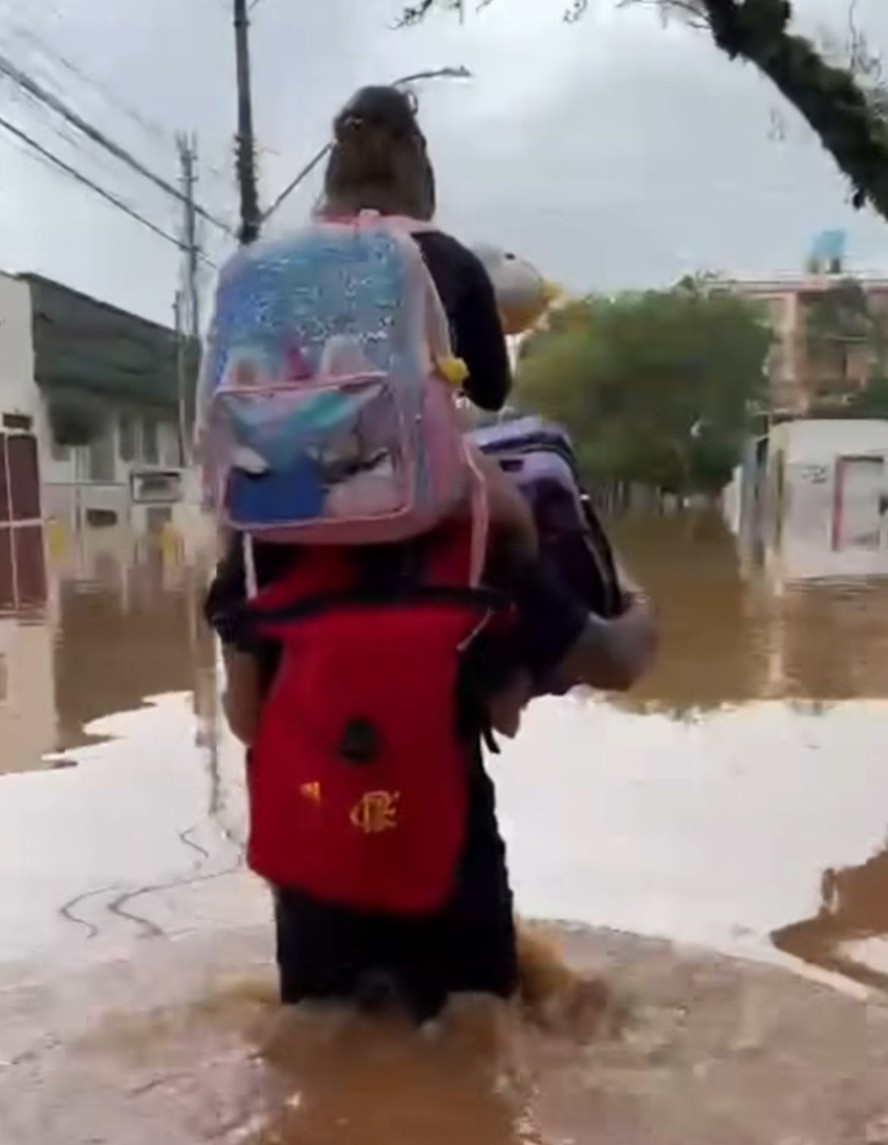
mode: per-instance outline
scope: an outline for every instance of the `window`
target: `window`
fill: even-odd
[[[114,510],[99,508],[86,508],[85,517],[86,522],[89,527],[98,529],[115,527],[118,523],[118,514]]]
[[[70,446],[60,443],[53,432],[51,440],[51,452],[52,460],[56,462],[62,463],[69,462],[71,455],[71,451]]]
[[[121,415],[118,422],[119,444],[119,455],[122,462],[131,463],[137,459],[137,424],[130,415]]]
[[[179,428],[177,424],[171,421],[165,421],[160,424],[161,464],[171,468],[179,468],[183,466],[183,462]]]
[[[182,478],[178,472],[169,471],[165,472],[159,471],[147,472],[131,473],[131,493],[133,500],[137,503],[174,503],[182,500]]]
[[[114,437],[110,425],[106,425],[98,436],[93,438],[86,448],[87,460],[87,479],[92,482],[107,484],[113,483],[115,479],[115,446]]]
[[[16,413],[4,414],[2,418],[2,423],[4,430],[19,431],[26,433],[30,433],[33,425],[33,419],[28,415]]]
[[[142,454],[141,459],[143,463],[156,466],[159,462],[159,441],[158,424],[155,418],[144,418],[142,425]]]

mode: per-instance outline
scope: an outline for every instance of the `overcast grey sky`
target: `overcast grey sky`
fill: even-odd
[[[475,73],[474,81],[429,83],[423,90],[422,113],[439,178],[442,222],[462,238],[503,243],[535,260],[545,273],[574,289],[607,289],[668,283],[687,271],[707,268],[741,275],[799,268],[816,231],[846,226],[851,260],[860,269],[888,271],[888,224],[849,209],[845,185],[804,125],[750,69],[730,64],[700,35],[675,25],[664,32],[652,11],[615,11],[611,0],[593,0],[589,16],[575,28],[562,24],[560,0],[499,0],[461,26],[453,17],[439,16],[418,30],[390,31],[398,0],[258,0],[253,32],[257,130],[262,148],[262,194],[268,199],[325,139],[331,115],[355,87],[429,67],[463,63]],[[235,220],[230,168],[235,104],[228,0],[0,0],[0,41],[3,51],[163,173],[175,178],[174,131],[183,127],[199,133],[203,168],[202,199]],[[169,321],[178,268],[177,251],[27,155],[0,134],[0,269],[33,269],[158,320]],[[176,206],[85,144],[76,147],[7,83],[1,83],[1,111],[170,231],[178,225]],[[806,28],[828,27],[841,36],[847,27],[847,0],[795,0],[799,19]],[[888,53],[888,0],[858,0],[858,23]],[[279,226],[304,216],[316,182],[282,212]],[[56,58],[59,53],[92,79],[88,84]],[[775,138],[773,113],[780,112],[783,138]],[[223,253],[211,234],[213,254]]]

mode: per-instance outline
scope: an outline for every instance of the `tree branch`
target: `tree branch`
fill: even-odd
[[[676,12],[695,26],[704,26],[718,48],[730,58],[752,63],[800,113],[852,184],[852,202],[857,209],[869,204],[888,222],[888,101],[881,88],[878,62],[855,27],[853,3],[849,17],[852,34],[850,67],[829,62],[824,52],[809,40],[790,31],[792,8],[790,0],[622,0],[623,4],[655,2],[665,13]],[[403,15],[401,25],[419,23],[437,6],[464,13],[464,0],[417,0]],[[562,19],[573,24],[588,10],[589,0],[572,0]],[[491,0],[481,0],[482,7]]]
[[[702,10],[700,0],[618,0],[617,7],[622,8],[642,6],[658,10],[665,26],[670,15],[677,14],[685,24],[696,30],[708,31],[709,27],[708,19]]]
[[[699,0],[716,46],[732,59],[742,59],[756,66],[798,110],[852,183],[854,205],[859,208],[869,203],[888,220],[888,124],[852,69],[830,64],[810,41],[788,30],[793,12],[789,0]]]
[[[416,0],[416,2],[406,7],[396,24],[396,28],[410,27],[419,24],[435,9],[457,12],[461,21],[465,15],[465,0]],[[569,6],[563,13],[563,20],[568,23],[575,23],[583,16],[588,8],[590,0],[570,0]],[[489,6],[495,0],[476,0],[476,10],[480,10]]]
[[[464,13],[464,7],[463,0],[416,0],[415,3],[406,7],[396,24],[397,28],[411,27],[421,23],[434,9],[443,9],[457,12],[462,20]]]

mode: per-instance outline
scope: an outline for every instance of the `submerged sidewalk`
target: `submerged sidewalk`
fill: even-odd
[[[413,1145],[420,1141],[485,1145],[554,1142],[588,1145],[879,1145],[888,1139],[888,1003],[851,985],[846,991],[814,983],[787,971],[614,932],[546,926],[573,966],[603,975],[629,1012],[623,1035],[582,1045],[523,1024],[500,1026],[496,1038],[479,1038],[468,1010],[431,1043],[402,1028],[356,1019],[295,1020],[274,1006],[268,930],[231,930],[180,939],[147,939],[81,971],[0,991],[0,1139],[7,1145],[154,1145],[160,1137],[166,1145],[279,1145],[298,1140],[301,1145]]]

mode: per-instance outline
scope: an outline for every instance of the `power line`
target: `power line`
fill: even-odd
[[[136,109],[124,102],[116,91],[108,84],[89,74],[76,62],[62,52],[50,41],[31,29],[17,23],[10,23],[9,28],[14,36],[34,46],[50,60],[54,61],[75,78],[101,95],[105,101],[117,111],[123,113],[150,135],[159,140],[168,143],[172,140],[172,133],[146,117]]]
[[[112,110],[129,118],[149,136],[161,144],[170,145],[174,140],[173,130],[163,126],[156,120],[150,118],[132,104],[126,103],[112,85],[87,71],[82,64],[62,52],[52,40],[19,23],[10,20],[7,25],[13,37],[33,46],[49,63],[53,63],[72,76],[83,85],[95,91]],[[229,186],[231,173],[213,168],[205,169],[215,179]],[[49,86],[54,86],[59,94],[64,94],[63,84],[49,69]],[[230,221],[227,226],[230,235],[235,230]],[[63,135],[67,142],[73,142],[73,136]]]
[[[103,188],[81,172],[51,152],[31,136],[0,115],[0,128],[30,148],[41,158],[93,191],[106,201],[181,251],[185,244],[139,213],[125,202]],[[203,256],[210,266],[215,265]]]
[[[153,172],[134,156],[80,116],[63,101],[25,73],[12,61],[0,53],[0,74],[5,75],[35,99],[55,112],[105,150],[169,195],[181,202],[185,202],[182,190]],[[200,206],[195,206],[196,212],[206,220],[230,235],[230,227]]]
[[[328,142],[320,149],[314,155],[303,167],[277,196],[270,206],[262,213],[262,222],[267,221],[278,209],[283,203],[306,179],[329,153],[333,145]]]

